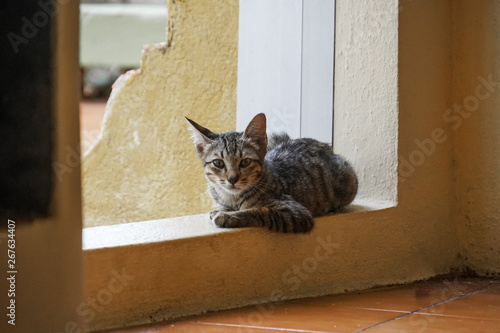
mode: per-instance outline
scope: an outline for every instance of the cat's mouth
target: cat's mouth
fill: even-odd
[[[231,184],[232,185],[229,185],[223,186],[224,190],[228,191],[230,193],[235,194],[240,192],[241,190],[242,192],[242,188],[236,186]]]

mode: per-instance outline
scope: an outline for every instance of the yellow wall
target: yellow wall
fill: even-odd
[[[468,1],[453,1],[453,92],[451,103],[463,106],[461,115],[453,121],[454,153],[454,178],[456,182],[457,193],[455,218],[459,232],[459,237],[461,244],[461,256],[465,265],[480,274],[500,273],[500,83],[500,21],[500,2],[494,0]],[[485,84],[484,80],[493,82]]]
[[[54,135],[56,155],[53,160],[69,168],[59,183],[54,175],[55,186],[50,217],[25,223],[16,223],[16,267],[17,271],[16,286],[16,326],[7,325],[6,309],[2,306],[2,318],[0,325],[0,332],[76,332],[84,327],[81,318],[77,313],[77,308],[83,300],[83,284],[82,245],[81,236],[82,232],[80,182],[80,169],[77,162],[68,161],[68,149],[76,150],[79,146],[79,119],[78,115],[79,87],[78,40],[78,2],[69,2],[59,7],[54,34],[56,38],[55,52],[55,109],[54,113],[55,123]],[[7,259],[6,238],[2,238],[2,252],[0,266],[2,277],[0,286],[3,301],[7,295],[5,274],[7,270]],[[5,234],[3,227],[0,232]]]
[[[397,66],[398,56],[398,15],[397,1],[365,1],[341,1],[337,3],[335,49],[334,140],[334,151],[344,156],[353,164],[358,175],[359,183],[357,201],[379,201],[394,204],[397,200],[398,177],[397,173],[398,135],[398,70]]]
[[[84,226],[91,226],[148,220],[206,212],[213,206],[206,192],[206,182],[183,116],[189,117],[216,131],[226,131],[235,127],[238,19],[238,0],[188,2],[190,1],[168,1],[170,22],[166,44],[150,46],[143,52],[141,70],[125,74],[114,87],[112,96],[107,106],[101,138],[85,158],[82,165],[84,209]]]
[[[500,128],[500,66],[500,25],[497,19],[500,14],[500,3],[496,1],[424,1],[414,2],[403,0],[399,4],[399,128],[398,139],[399,163],[398,209],[418,215],[418,221],[409,216],[399,223],[410,230],[426,236],[426,242],[448,243],[445,249],[457,252],[452,268],[464,269],[469,268],[482,275],[500,273]],[[371,144],[350,139],[350,134],[359,131],[369,134],[370,126],[377,125],[373,110],[392,107],[386,96],[391,95],[392,77],[387,70],[387,59],[377,59],[377,55],[392,47],[389,29],[386,36],[377,36],[379,30],[369,28],[391,25],[386,18],[391,9],[388,1],[375,4],[371,1],[351,2],[338,1],[336,72],[336,116],[335,149],[343,151],[361,172],[361,179],[374,193],[386,193],[383,185],[391,183],[368,160],[377,159],[378,149],[390,149],[390,145],[370,149],[376,153],[368,157],[356,154],[356,145]],[[358,117],[359,123],[350,125],[360,108],[364,117]],[[370,8],[360,23],[360,8]],[[391,132],[384,131],[370,136],[392,136]],[[347,129],[342,120],[350,118]],[[388,164],[385,159],[378,164]]]

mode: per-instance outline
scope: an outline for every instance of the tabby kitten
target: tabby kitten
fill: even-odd
[[[214,133],[191,120],[186,118],[190,124],[197,153],[204,167],[205,174],[209,184],[209,192],[218,208],[210,213],[211,220],[218,226],[230,228],[241,227],[267,227],[271,230],[285,232],[309,232],[314,226],[313,217],[335,212],[352,202],[357,192],[358,183],[356,175],[350,164],[341,156],[334,154],[330,146],[313,139],[306,138],[291,140],[287,134],[271,135],[268,143],[266,131],[266,116],[261,113],[254,117],[244,132]]]

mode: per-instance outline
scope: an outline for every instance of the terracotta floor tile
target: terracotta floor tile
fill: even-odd
[[[102,332],[103,333],[266,333],[279,332],[279,330],[271,330],[263,328],[253,328],[236,326],[198,323],[189,320],[185,321],[150,325],[149,325],[119,330],[121,329]]]
[[[431,305],[442,302],[451,298],[484,289],[489,282],[473,280],[471,281],[443,281],[423,282],[408,286],[398,286],[345,294],[290,301],[290,303],[297,303],[305,305],[311,304],[334,305],[345,307],[363,309],[371,309],[401,312],[413,312]]]
[[[183,322],[181,323],[173,323],[157,330],[151,331],[149,332],[154,333],[271,333],[274,331],[260,328],[252,328],[233,326],[222,325],[200,324],[192,322]]]
[[[500,326],[498,321],[456,317],[437,316],[413,314],[389,322],[364,331],[364,332],[369,333],[449,333],[500,333]]]
[[[492,288],[486,291],[462,297],[458,299],[438,305],[421,312],[422,314],[451,316],[458,317],[465,317],[481,319],[496,320],[498,325],[500,326],[500,287]]]
[[[252,307],[209,315],[198,319],[198,323],[213,323],[253,327],[292,330],[308,332],[354,332],[397,317],[402,314],[397,312],[350,308],[333,305],[327,306],[323,304],[314,304],[310,303],[305,306],[299,303],[294,304],[289,302],[275,307]]]

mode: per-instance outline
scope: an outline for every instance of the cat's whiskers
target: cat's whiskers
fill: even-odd
[[[210,197],[211,199],[210,190],[208,188],[199,196],[203,198],[204,197]]]
[[[207,197],[212,198],[210,194],[210,187],[207,187],[206,184],[200,184],[199,187],[204,189],[199,191],[201,192],[199,196],[201,198]]]
[[[256,182],[256,183],[246,189],[248,191],[254,196],[259,196],[259,194],[266,194],[268,191],[270,187],[269,185],[263,182]]]

